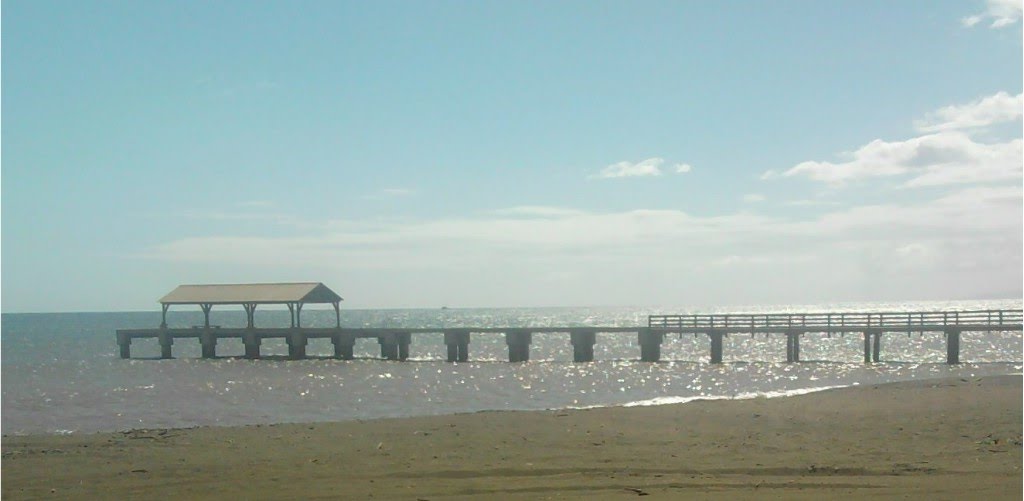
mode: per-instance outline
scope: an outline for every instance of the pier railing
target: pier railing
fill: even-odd
[[[727,314],[698,314],[650,315],[648,326],[662,328],[687,328],[732,329],[743,328],[756,329],[805,328],[823,328],[827,330],[875,328],[903,328],[947,326],[1009,326],[1020,325],[1024,316],[1023,310],[975,310],[963,311],[840,313]]]

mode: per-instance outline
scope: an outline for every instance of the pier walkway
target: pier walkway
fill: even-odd
[[[710,343],[710,361],[721,364],[725,339],[731,334],[786,335],[786,362],[800,362],[800,340],[809,334],[840,335],[862,335],[864,340],[864,363],[879,362],[883,335],[894,333],[932,333],[946,336],[946,363],[960,363],[960,340],[962,332],[993,332],[1022,331],[1022,310],[841,313],[731,314],[651,315],[646,326],[626,327],[575,326],[557,327],[514,327],[387,328],[303,327],[297,322],[286,328],[256,328],[249,313],[249,326],[244,328],[222,328],[209,325],[208,308],[204,307],[205,325],[188,328],[168,328],[165,321],[160,329],[123,329],[116,332],[120,358],[130,358],[132,341],[136,339],[157,339],[160,345],[162,358],[171,358],[175,339],[197,339],[201,344],[203,358],[214,358],[219,340],[238,339],[244,344],[246,358],[260,358],[260,346],[264,339],[280,338],[286,340],[290,359],[306,358],[306,347],[309,339],[329,338],[334,346],[334,357],[351,360],[356,339],[369,338],[378,340],[382,359],[403,360],[408,359],[413,335],[429,333],[443,333],[448,362],[468,362],[471,335],[505,335],[509,362],[528,362],[533,334],[568,334],[576,362],[593,362],[597,334],[637,335],[641,361],[656,362],[661,359],[661,346],[667,334],[707,335]],[[337,303],[331,296],[327,302]]]

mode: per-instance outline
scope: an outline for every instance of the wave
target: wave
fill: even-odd
[[[759,398],[776,398],[803,395],[828,390],[858,386],[856,383],[849,385],[841,385],[762,392],[747,392],[729,396],[719,395],[675,396],[658,397],[619,404],[599,404],[587,406],[579,406],[567,407],[567,409],[580,409],[578,410],[613,407],[639,407],[681,404],[697,401],[728,400],[743,400]]]

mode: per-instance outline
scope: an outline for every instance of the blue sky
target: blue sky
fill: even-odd
[[[343,295],[348,307],[688,305],[1020,297],[1022,269],[1021,124],[1022,53],[1020,1],[900,2],[837,2],[50,2],[5,2],[2,14],[2,305],[3,312],[146,310],[178,283],[323,281]]]

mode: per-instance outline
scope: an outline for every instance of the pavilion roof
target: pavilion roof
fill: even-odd
[[[160,304],[244,304],[249,303],[264,304],[311,303],[333,303],[343,300],[340,296],[320,282],[303,282],[299,283],[223,284],[203,284],[181,285],[160,299]]]

